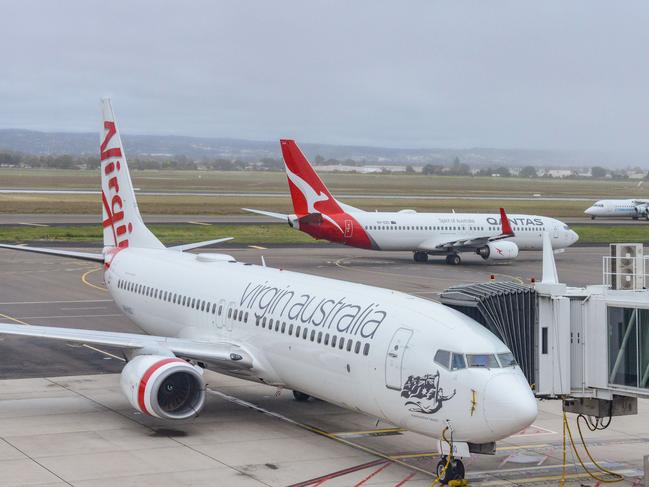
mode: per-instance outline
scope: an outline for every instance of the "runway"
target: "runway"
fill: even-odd
[[[291,393],[207,372],[209,399],[203,415],[188,423],[159,422],[134,412],[120,390],[118,373],[123,365],[120,354],[114,350],[70,346],[49,341],[11,337],[0,340],[0,485],[32,484],[90,486],[126,485],[321,486],[428,486],[437,460],[435,443],[429,439],[321,401],[293,402]],[[498,280],[522,282],[541,277],[540,252],[524,253],[513,264],[487,265],[478,256],[466,255],[463,266],[446,266],[440,258],[425,264],[414,264],[410,253],[374,253],[329,245],[321,248],[228,248],[227,252],[243,262],[260,263],[263,254],[266,265],[396,289],[434,300],[452,284]],[[0,321],[138,332],[137,328],[120,313],[103,287],[100,265],[0,249]],[[561,471],[562,446],[560,404],[556,401],[539,402],[540,416],[531,428],[498,444],[496,456],[473,456],[466,464],[470,483],[477,486],[510,485],[556,485]],[[586,435],[594,457],[604,466],[624,473],[629,479],[620,485],[631,485],[641,477],[641,461],[649,443],[649,401],[639,401],[639,416],[616,418],[608,430]],[[601,257],[607,253],[606,247],[573,248],[557,256],[558,276],[571,285],[601,282]],[[568,485],[595,485],[569,456]]]
[[[185,224],[189,223],[198,224],[266,224],[272,223],[281,224],[287,223],[274,218],[250,214],[220,215],[147,215],[145,219],[146,223],[157,224]],[[101,219],[100,215],[82,214],[0,214],[0,226],[13,226],[17,225],[34,226],[68,226],[97,224]],[[559,218],[567,224],[614,226],[621,225],[649,225],[646,220],[633,220],[629,218],[598,218],[593,220],[589,217],[579,217]]]

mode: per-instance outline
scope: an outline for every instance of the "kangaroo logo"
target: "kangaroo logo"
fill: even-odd
[[[438,370],[435,374],[428,374],[423,377],[415,376],[409,376],[403,387],[401,394],[402,397],[409,399],[405,404],[407,406],[412,406],[408,409],[413,412],[417,412],[427,414],[434,414],[442,408],[443,402],[448,401],[456,395],[456,389],[448,396],[444,395],[444,391],[440,386],[440,374]]]
[[[315,208],[315,204],[326,201],[330,201],[331,197],[323,193],[315,191],[312,186],[303,179],[294,173],[287,167],[286,168],[287,175],[289,179],[299,190],[305,198],[307,205],[307,211],[309,214],[314,213],[321,213],[323,218],[331,223],[344,234],[344,232],[338,223],[334,221],[331,217]]]

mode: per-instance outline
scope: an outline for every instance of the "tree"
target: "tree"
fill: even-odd
[[[522,177],[532,178],[537,176],[537,172],[535,167],[531,166],[524,166],[519,173],[519,176]]]
[[[591,176],[594,178],[605,178],[608,174],[608,170],[602,167],[598,166],[594,166],[591,170]]]
[[[510,177],[511,175],[509,169],[503,166],[502,166],[495,169],[494,173],[497,174],[502,177]]]
[[[414,174],[415,172],[414,168],[410,165],[407,165],[405,169],[405,172],[408,174]]]
[[[422,168],[422,174],[425,175],[441,174],[443,171],[443,167],[439,165],[427,164]]]

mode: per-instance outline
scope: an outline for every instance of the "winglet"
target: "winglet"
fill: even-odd
[[[501,224],[502,230],[502,234],[505,235],[514,235],[514,233],[511,227],[510,222],[508,218],[504,209],[505,208],[500,208]]]

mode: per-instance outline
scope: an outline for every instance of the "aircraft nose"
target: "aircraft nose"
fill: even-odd
[[[530,387],[521,372],[514,373],[502,373],[495,375],[487,382],[484,392],[484,412],[487,425],[492,432],[500,439],[505,438],[521,431],[531,424],[536,419],[538,412],[536,399],[533,395]]]
[[[592,215],[594,211],[594,209],[592,206],[590,207],[583,212],[587,215]]]
[[[570,245],[574,244],[575,243],[579,240],[579,236],[574,230],[570,230],[570,238],[571,242]]]

